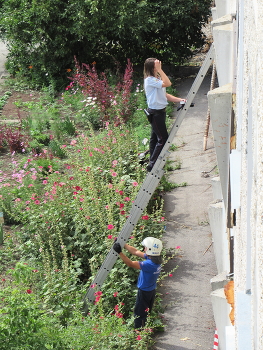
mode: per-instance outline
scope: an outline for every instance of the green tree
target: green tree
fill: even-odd
[[[33,81],[47,85],[54,81],[63,83],[67,74],[67,70],[72,69],[74,55],[82,62],[90,64],[95,61],[98,69],[112,68],[117,61],[122,65],[127,63],[128,57],[133,64],[142,64],[147,57],[156,56],[166,63],[176,63],[181,62],[191,54],[191,49],[202,46],[203,40],[201,28],[210,15],[210,0],[176,0],[168,2],[164,0],[47,0],[2,0],[2,12],[0,16],[0,29],[3,37],[7,41],[9,52],[7,67],[11,74],[19,74],[29,76]]]

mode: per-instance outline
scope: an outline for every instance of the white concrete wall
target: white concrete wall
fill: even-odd
[[[235,333],[235,350],[263,350],[263,0],[217,0],[212,23],[216,55],[216,62],[219,82],[219,86],[230,83],[234,86],[233,92],[236,96],[235,114],[236,148],[230,152],[231,206],[231,211],[236,213],[236,224],[231,231],[234,236],[234,271],[235,293],[235,331],[231,336]],[[213,296],[215,313],[220,312],[217,306],[224,303],[223,297]],[[237,35],[229,19],[237,9]],[[227,331],[222,345],[228,348],[233,341]],[[225,322],[227,327],[227,321],[222,321],[226,308],[222,307],[221,322]],[[215,318],[220,319],[216,314]]]
[[[239,350],[244,342],[244,334],[248,336],[246,350],[263,350],[263,344],[263,226],[263,140],[263,4],[261,0],[244,0],[239,2],[239,34],[237,64],[237,86],[236,91],[237,97],[238,145],[241,155],[240,207],[237,218],[237,225],[234,230],[235,240],[235,266],[236,314],[237,319],[236,330],[236,342]],[[250,319],[245,328],[242,324],[242,312],[247,308],[247,314]]]

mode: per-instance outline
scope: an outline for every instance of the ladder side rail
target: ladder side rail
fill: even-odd
[[[152,170],[147,175],[136,197],[130,212],[130,214],[125,223],[118,237],[118,242],[121,244],[122,248],[129,238],[143,211],[146,207],[164,172],[163,170],[166,160],[169,155],[169,149],[172,142],[199,88],[209,68],[214,57],[214,48],[212,44],[204,62],[187,96],[187,101],[184,107],[178,116],[169,134],[168,139],[161,152]],[[99,270],[93,282],[92,286],[96,286],[101,287],[115,263],[119,255],[111,248]],[[93,302],[95,298],[94,293],[94,289],[90,286],[84,298],[84,304],[83,311],[86,315],[88,311],[87,298],[89,302]]]

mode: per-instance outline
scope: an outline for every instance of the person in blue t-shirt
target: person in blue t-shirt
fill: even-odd
[[[144,247],[144,252],[140,251],[133,247],[127,244],[124,245],[124,247],[130,254],[146,259],[143,261],[133,261],[128,258],[122,251],[120,243],[116,242],[114,243],[113,248],[119,255],[126,265],[140,270],[137,285],[138,289],[135,307],[134,312],[135,319],[134,324],[135,328],[140,328],[144,326],[146,322],[147,315],[151,310],[154,302],[156,291],[157,284],[157,280],[161,271],[161,266],[162,260],[160,255],[162,248],[162,243],[159,239],[152,237],[148,237],[143,240],[142,244],[145,248]]]
[[[166,117],[166,113],[165,109],[169,101],[175,103],[183,101],[186,102],[186,100],[174,96],[165,92],[167,87],[171,86],[171,81],[163,71],[161,62],[155,58],[147,58],[144,64],[144,88],[146,96],[148,108],[147,110],[150,116],[148,118],[151,124],[152,130],[150,140],[150,159],[147,167],[147,171],[151,171],[164,145],[168,138],[168,134],[165,122]]]

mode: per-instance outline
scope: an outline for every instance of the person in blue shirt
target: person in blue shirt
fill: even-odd
[[[133,326],[137,329],[145,326],[148,313],[150,313],[154,302],[156,292],[157,282],[161,269],[162,258],[161,257],[162,243],[159,239],[152,237],[148,237],[143,240],[142,245],[145,247],[143,252],[127,244],[123,247],[131,254],[146,260],[141,261],[131,261],[122,251],[121,245],[117,242],[114,243],[113,248],[116,251],[127,266],[140,270],[140,272],[137,283],[138,289],[134,311],[135,320]]]
[[[149,119],[152,128],[150,140],[150,158],[147,170],[149,173],[152,169],[164,145],[168,138],[168,134],[165,122],[166,116],[166,107],[169,101],[175,103],[183,101],[186,102],[186,100],[166,93],[166,87],[171,86],[171,82],[162,69],[162,62],[155,58],[147,58],[144,64],[144,88],[146,96],[148,108],[147,110],[149,114]]]

